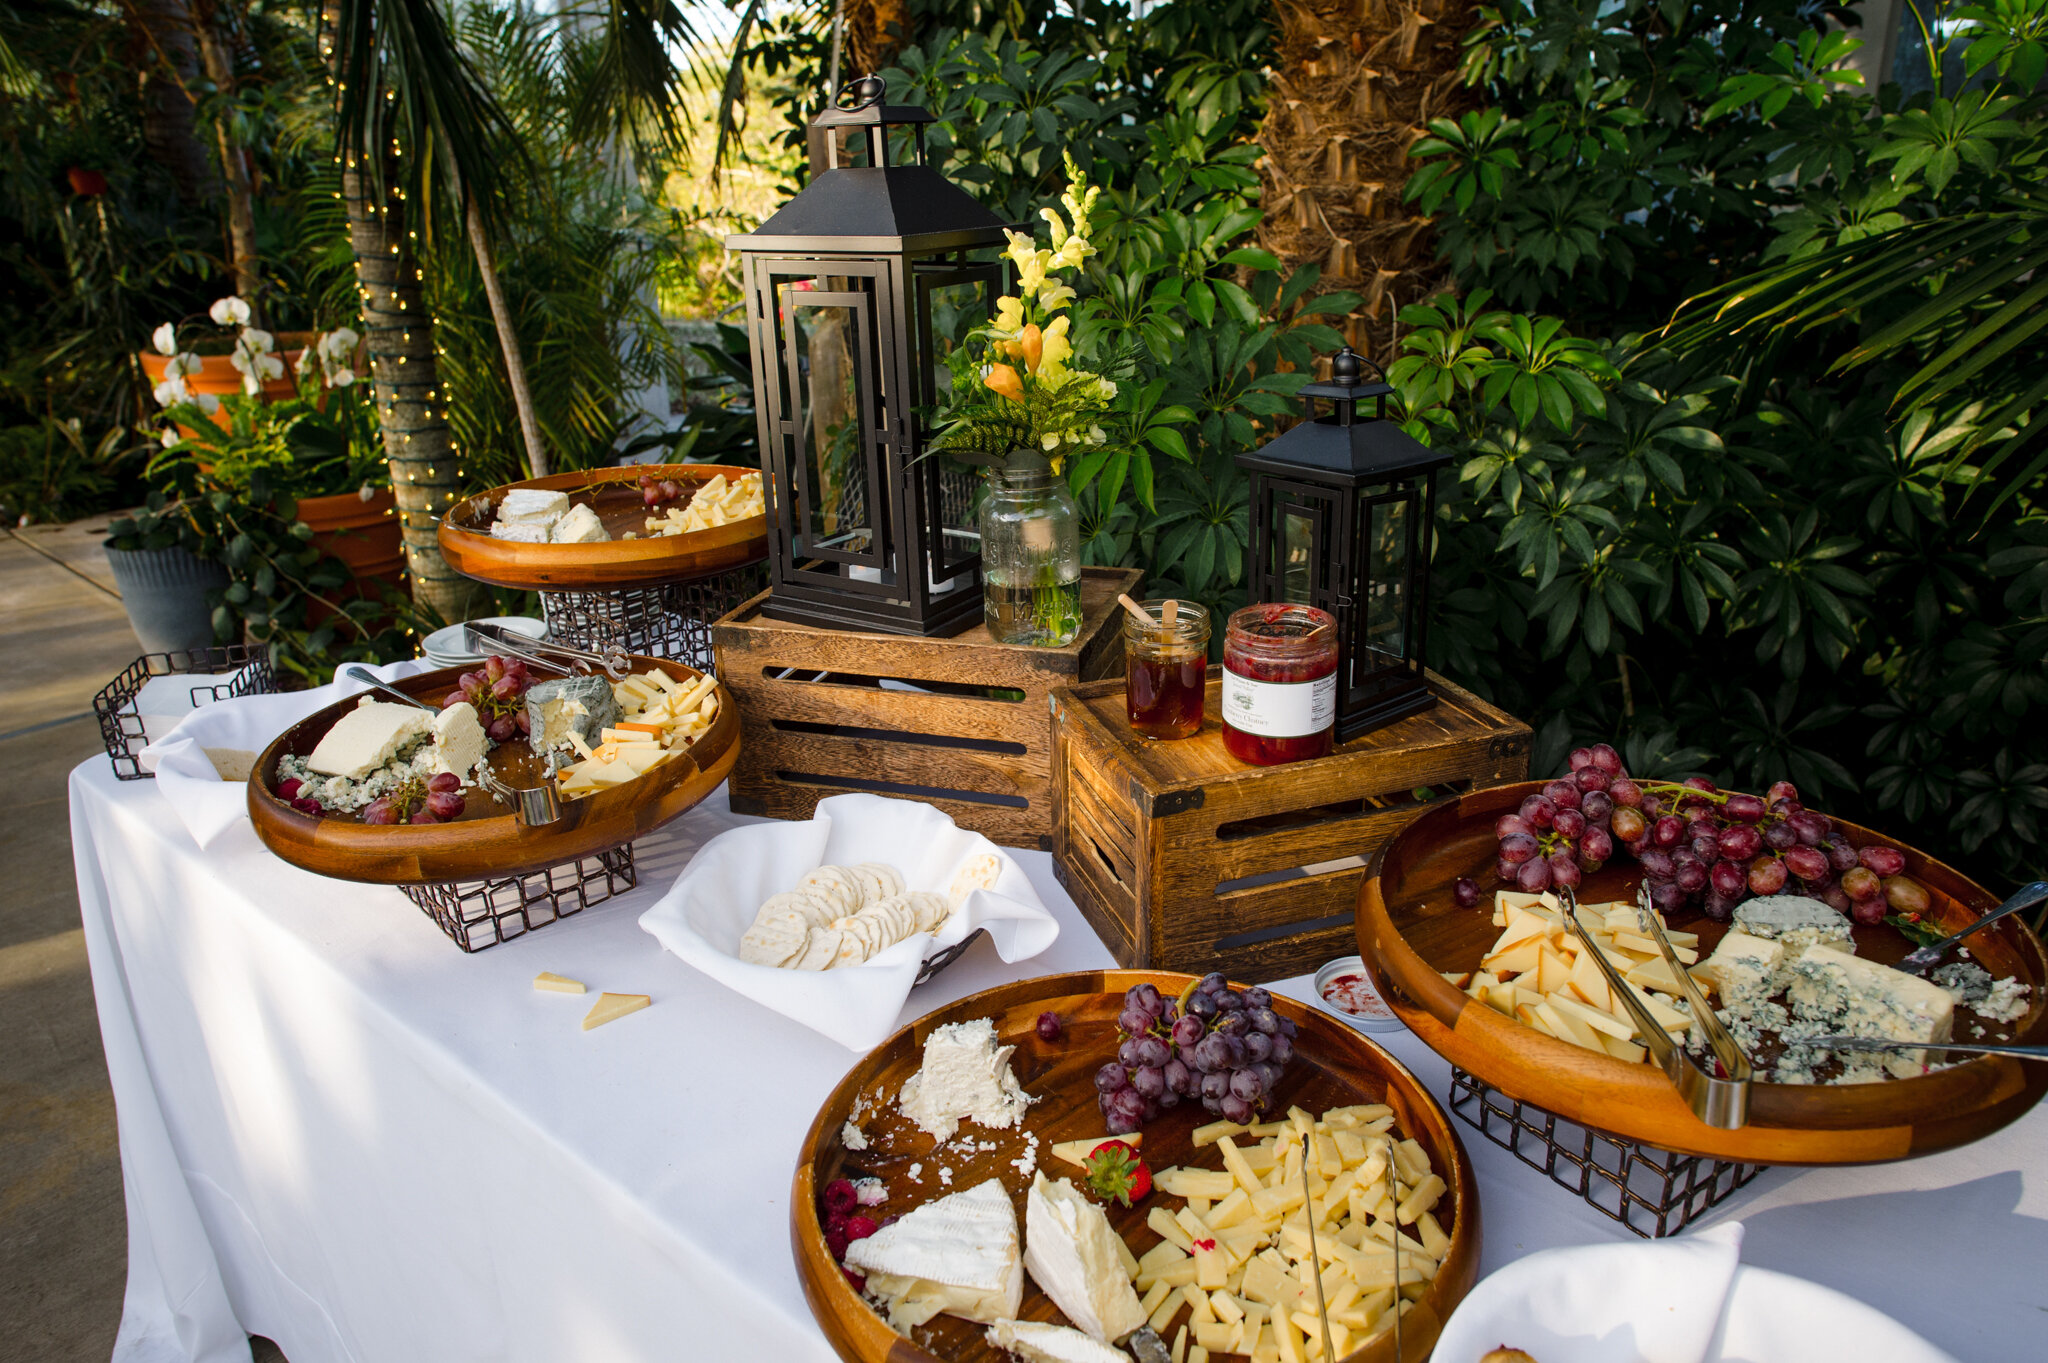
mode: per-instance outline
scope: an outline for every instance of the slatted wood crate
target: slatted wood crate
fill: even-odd
[[[1054,827],[1053,748],[1050,695],[1054,687],[1112,678],[1121,695],[1122,652],[1117,594],[1136,589],[1139,570],[1089,568],[1082,580],[1083,629],[1075,641],[1061,650],[998,644],[981,625],[950,639],[823,629],[765,617],[763,593],[717,623],[713,630],[718,678],[738,699],[743,726],[741,752],[729,781],[730,804],[738,812],[788,819],[808,819],[820,799],[851,790],[927,800],[967,827],[1008,846],[1049,850]]]
[[[1056,873],[1113,956],[1124,966],[1204,973],[1217,969],[1246,980],[1284,979],[1356,950],[1353,915],[1366,859],[1419,812],[1428,799],[1526,777],[1531,731],[1519,721],[1431,673],[1436,706],[1344,745],[1327,758],[1266,768],[1242,764],[1224,749],[1219,715],[1220,669],[1210,669],[1203,731],[1190,739],[1158,742],[1136,735],[1127,722],[1122,680],[1063,688],[1054,693],[1056,824],[1053,847]]]

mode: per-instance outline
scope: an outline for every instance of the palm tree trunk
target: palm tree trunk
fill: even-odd
[[[480,272],[506,366],[509,382],[532,477],[544,477],[550,473],[550,463],[539,427],[523,361],[523,354],[478,204],[472,197],[466,205],[466,230]]]
[[[1462,38],[1476,17],[1471,0],[1276,0],[1276,14],[1281,34],[1269,110],[1258,139],[1267,153],[1260,163],[1265,188],[1260,241],[1291,265],[1321,264],[1325,283],[1356,288],[1366,301],[1345,323],[1346,340],[1360,353],[1389,362],[1397,310],[1444,287],[1448,273],[1436,262],[1429,221],[1401,199],[1411,166],[1406,153],[1435,117],[1453,115],[1462,107]]]
[[[141,129],[144,146],[150,157],[169,172],[180,202],[190,205],[214,203],[221,195],[222,185],[197,135],[193,88],[200,73],[190,12],[183,0],[129,0],[125,7],[131,29],[130,64],[142,76]]]
[[[468,618],[481,594],[479,585],[450,569],[438,546],[438,519],[461,494],[458,460],[446,419],[447,400],[438,373],[432,323],[426,311],[419,267],[407,245],[404,202],[393,195],[382,206],[371,202],[372,184],[353,154],[344,164],[343,194],[362,298],[372,383],[392,479],[415,603],[452,622]]]

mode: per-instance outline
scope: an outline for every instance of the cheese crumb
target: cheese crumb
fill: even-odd
[[[938,1172],[939,1180],[943,1186],[950,1186],[953,1180],[953,1170],[948,1166],[942,1166]]]
[[[908,1177],[913,1181],[921,1181],[921,1176],[923,1168],[922,1163],[913,1163],[906,1172]]]
[[[843,1146],[850,1151],[862,1151],[869,1148],[870,1143],[863,1130],[849,1119],[843,1124],[841,1134]]]

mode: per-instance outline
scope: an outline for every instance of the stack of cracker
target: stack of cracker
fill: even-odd
[[[807,873],[793,890],[772,896],[758,910],[756,921],[741,940],[739,958],[750,963],[802,970],[819,970],[860,963],[914,934],[935,932],[951,914],[952,906],[944,896],[924,891],[906,891],[902,872],[884,863],[865,863],[848,867],[825,864]]]

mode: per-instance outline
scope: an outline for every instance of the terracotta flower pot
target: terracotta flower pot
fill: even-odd
[[[374,599],[402,584],[405,567],[401,525],[395,511],[395,498],[391,489],[376,489],[367,502],[354,492],[298,499],[297,514],[314,532],[311,544],[348,566],[353,581],[343,594],[348,598]],[[334,613],[316,602],[308,608],[308,625],[316,625]]]

